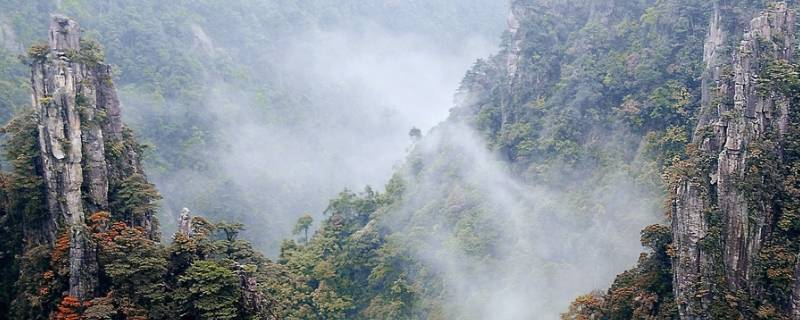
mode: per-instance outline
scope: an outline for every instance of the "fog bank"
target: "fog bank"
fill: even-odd
[[[554,186],[520,182],[506,165],[487,150],[485,142],[467,126],[449,123],[437,128],[418,145],[412,157],[416,163],[405,171],[410,191],[385,223],[388,228],[408,232],[402,241],[410,243],[417,253],[418,257],[444,278],[445,295],[450,317],[462,319],[557,319],[575,297],[606,286],[621,271],[633,265],[642,249],[639,243],[639,231],[645,226],[659,221],[660,204],[651,197],[652,190],[641,190],[624,171],[603,173],[603,183],[569,191]]]

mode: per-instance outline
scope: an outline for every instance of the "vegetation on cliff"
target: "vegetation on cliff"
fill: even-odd
[[[614,0],[570,1],[515,0],[499,53],[476,62],[464,77],[449,119],[428,132],[411,129],[412,148],[383,190],[344,191],[329,202],[316,226],[312,215],[302,215],[272,261],[241,236],[245,225],[189,216],[171,239],[162,244],[155,213],[162,198],[140,165],[145,149],[120,122],[115,89],[99,43],[84,40],[71,50],[61,50],[59,42],[31,47],[26,61],[33,69],[35,110],[22,112],[3,128],[7,168],[0,177],[0,313],[14,319],[256,319],[510,319],[560,316],[565,319],[792,319],[800,316],[800,112],[800,70],[796,58],[794,1]],[[132,70],[159,95],[174,94],[188,104],[201,101],[181,89],[197,85],[189,75],[203,72],[189,70]],[[176,147],[156,156],[157,166],[211,165]],[[50,91],[47,70],[64,70],[82,78],[74,92]],[[205,134],[157,127],[157,137],[189,144],[204,140]],[[214,216],[237,217],[235,199],[204,208],[225,207]],[[633,268],[615,276],[640,249],[645,248]],[[134,58],[113,50],[123,64],[137,65]],[[13,89],[0,99],[0,105],[17,98]],[[67,27],[75,23],[56,16],[55,26]],[[165,56],[194,59],[185,52],[167,52]],[[613,281],[608,290],[596,291],[599,281]],[[185,118],[203,129],[208,119]],[[75,198],[85,210],[75,211],[67,205]],[[15,66],[0,76],[19,77]],[[140,51],[161,45],[144,41]],[[83,7],[72,1],[65,6],[77,10]],[[582,290],[589,292],[568,304]],[[66,137],[80,131],[77,141]],[[64,173],[78,170],[80,178]]]

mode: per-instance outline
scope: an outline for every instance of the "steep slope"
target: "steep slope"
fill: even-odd
[[[671,230],[661,229],[658,245],[649,245],[652,233],[645,229],[642,241],[654,250],[643,256],[638,267],[619,276],[607,294],[596,293],[576,300],[566,319],[590,317],[606,319],[646,316],[661,319],[797,319],[800,315],[797,310],[797,280],[798,256],[796,163],[797,125],[795,106],[797,102],[796,27],[795,3],[774,2],[763,7],[734,2],[718,2],[713,6],[703,58],[702,108],[686,157],[666,170]],[[649,305],[643,301],[667,302],[667,305]]]
[[[281,238],[287,237],[294,219],[305,213],[322,211],[326,199],[333,196],[344,186],[383,183],[391,174],[393,164],[402,159],[408,140],[404,133],[413,126],[427,126],[445,116],[458,78],[473,59],[492,47],[501,30],[506,5],[503,1],[481,0],[383,1],[379,2],[347,1],[201,1],[177,2],[166,6],[160,1],[97,1],[13,0],[0,3],[0,30],[14,35],[18,50],[0,50],[0,123],[28,105],[29,95],[23,84],[29,81],[28,71],[15,60],[24,48],[47,36],[41,26],[49,24],[48,13],[57,12],[71,15],[88,28],[86,36],[104,42],[108,63],[118,66],[115,80],[121,98],[129,107],[125,115],[128,125],[140,132],[141,142],[150,146],[145,163],[150,178],[164,196],[162,229],[172,231],[180,210],[185,206],[213,217],[240,220],[268,233],[244,232],[263,249],[276,255]]]
[[[349,192],[331,202],[329,217],[309,243],[286,243],[281,254],[288,267],[313,279],[318,279],[353,301],[348,314],[352,318],[373,319],[377,311],[399,314],[398,318],[459,319],[500,319],[557,318],[575,294],[597,287],[634,261],[639,250],[638,229],[659,220],[662,182],[660,170],[681,159],[700,104],[703,48],[707,27],[694,21],[708,21],[714,4],[703,1],[514,1],[500,53],[477,63],[465,76],[450,118],[420,140],[383,195],[368,191],[360,196]],[[666,246],[663,227],[652,226],[647,245],[660,249]],[[654,274],[663,277],[666,264],[653,264]],[[658,292],[672,292],[668,286]]]
[[[82,31],[76,22],[56,14],[50,26],[48,43],[31,47],[27,61],[31,69],[32,108],[15,118],[3,128],[6,156],[12,167],[1,175],[0,243],[2,264],[0,316],[6,319],[182,319],[271,319],[328,317],[324,302],[314,298],[320,294],[310,289],[298,278],[256,252],[249,243],[237,237],[243,228],[240,224],[213,223],[184,211],[180,229],[169,246],[161,245],[155,209],[160,196],[144,175],[140,161],[142,148],[121,121],[121,108],[112,79],[111,67],[103,62],[103,52],[98,43],[81,39]]]
[[[284,241],[276,264],[264,258],[237,237],[242,225],[210,222],[184,211],[171,245],[164,247],[154,240],[156,229],[151,213],[156,195],[138,168],[139,147],[113,118],[119,112],[107,72],[91,43],[80,46],[74,22],[56,16],[53,43],[30,50],[36,109],[32,117],[20,117],[6,128],[13,172],[3,177],[3,239],[3,273],[17,282],[1,284],[11,292],[1,304],[16,318],[121,317],[213,319],[517,319],[562,317],[566,319],[797,319],[800,302],[800,221],[798,197],[798,118],[793,106],[800,102],[800,68],[795,62],[795,2],[675,0],[600,1],[513,0],[508,28],[499,54],[477,62],[464,78],[449,119],[424,135],[411,131],[415,143],[406,160],[382,191],[344,192],[330,201],[320,228],[309,237],[312,219],[304,216],[294,228],[300,239]],[[572,296],[603,286],[635,259],[640,244],[647,248],[635,267],[618,275],[607,292],[592,292],[567,305]],[[663,200],[667,200],[667,218],[672,225],[646,225],[660,221]]]
[[[713,301],[721,301],[726,294],[746,303],[733,309],[746,316],[754,314],[753,308],[772,309],[778,314],[798,316],[797,310],[787,313],[794,284],[785,282],[794,278],[793,272],[786,273],[786,264],[795,265],[797,251],[793,244],[794,207],[792,203],[792,182],[784,180],[791,177],[794,158],[794,107],[795,99],[792,85],[796,27],[794,11],[787,9],[786,3],[779,3],[765,13],[753,19],[740,43],[734,48],[732,60],[724,65],[728,70],[715,82],[716,88],[709,92],[709,116],[698,124],[694,142],[699,148],[696,158],[707,159],[708,163],[695,166],[700,175],[684,178],[677,182],[672,222],[675,239],[675,282],[680,314],[686,319],[714,317],[715,310],[708,310]]]
[[[710,1],[529,1],[514,1],[501,53],[479,62],[466,75],[450,118],[418,143],[388,189],[389,202],[382,204],[370,190],[360,197],[347,192],[329,206],[330,217],[308,244],[286,243],[281,255],[289,267],[312,278],[327,279],[341,295],[352,298],[350,317],[369,318],[377,305],[410,318],[520,318],[553,317],[563,311],[566,319],[656,319],[795,318],[797,257],[792,103],[796,83],[794,2]],[[640,256],[638,266],[618,276],[607,293],[596,292],[578,299],[568,311],[562,293],[581,290],[568,281],[579,278],[598,287],[605,270],[581,270],[580,265],[620,266],[634,240],[636,226],[656,222],[659,203],[667,198],[672,228],[654,224],[641,231],[641,244],[650,250]],[[502,161],[484,154],[481,139],[469,138],[475,129]],[[360,256],[359,269],[341,259]],[[386,294],[388,283],[403,289]]]
[[[110,74],[110,67],[100,61],[102,54],[94,43],[81,43],[79,28],[76,23],[62,16],[55,16],[51,25],[49,45],[31,49],[33,101],[37,110],[41,167],[46,193],[49,224],[37,227],[44,231],[40,243],[55,244],[59,228],[69,230],[70,247],[70,294],[83,301],[96,290],[96,263],[87,230],[85,212],[109,211],[112,203],[119,220],[126,221],[133,227],[140,227],[152,238],[158,237],[151,203],[158,195],[135,194],[141,198],[132,199],[131,195],[119,194],[133,182],[151,188],[142,174],[137,145],[123,135],[119,104]],[[113,158],[111,164],[105,160],[110,154]]]

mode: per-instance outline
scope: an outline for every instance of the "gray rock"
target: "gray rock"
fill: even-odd
[[[710,300],[724,297],[713,297],[705,284],[712,283],[715,270],[722,270],[727,292],[746,292],[756,297],[761,290],[753,279],[754,261],[774,221],[771,205],[765,202],[752,209],[739,183],[744,178],[748,160],[748,147],[752,141],[760,140],[773,128],[782,136],[788,124],[789,100],[778,93],[761,95],[756,92],[756,79],[769,57],[788,60],[794,57],[795,39],[795,13],[787,8],[785,4],[779,3],[753,19],[732,57],[733,79],[724,79],[719,70],[725,58],[718,54],[725,42],[726,32],[721,26],[720,6],[716,5],[705,47],[706,72],[703,81],[703,106],[705,111],[698,124],[693,140],[709,158],[716,161],[710,167],[700,169],[708,172],[708,177],[690,177],[677,188],[672,213],[672,223],[675,240],[674,275],[674,289],[681,319],[708,319],[707,307]],[[708,232],[707,214],[717,209],[721,217],[721,265],[711,259],[700,244]],[[725,104],[725,100],[732,101],[732,105]]]
[[[92,266],[94,253],[88,251],[86,233],[83,197],[81,188],[84,181],[82,164],[83,158],[83,149],[81,117],[76,100],[79,88],[85,79],[84,66],[58,58],[70,50],[79,50],[79,28],[76,23],[62,16],[55,15],[50,30],[50,42],[51,54],[47,60],[34,62],[32,76],[33,100],[39,115],[38,129],[43,166],[43,174],[47,191],[47,202],[52,221],[64,221],[70,233],[70,271],[69,294],[81,300],[91,298],[98,277],[92,275],[86,276],[86,272],[96,270],[96,266]]]
[[[189,236],[191,232],[191,214],[189,208],[183,208],[181,211],[178,224],[178,234],[183,234],[181,235]]]
[[[85,216],[101,211],[109,211],[109,190],[111,181],[120,181],[133,174],[142,174],[137,145],[125,137],[121,116],[119,100],[112,80],[110,67],[100,62],[88,62],[75,59],[80,53],[80,26],[74,21],[60,15],[53,15],[49,33],[50,37],[50,52],[46,58],[33,61],[31,82],[33,90],[32,100],[38,116],[39,141],[42,157],[42,169],[46,189],[48,209],[50,215],[47,238],[52,245],[56,239],[55,230],[66,229],[70,234],[69,267],[69,294],[83,301],[92,299],[98,283],[96,248],[88,232]],[[135,227],[142,227],[154,240],[157,236],[154,212],[149,212],[143,217],[127,217],[125,222]],[[107,148],[113,148],[118,155],[111,161],[107,156]]]

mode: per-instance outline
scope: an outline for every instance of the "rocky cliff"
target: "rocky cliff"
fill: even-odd
[[[46,226],[35,226],[44,230],[39,241],[55,244],[59,230],[69,230],[69,294],[82,301],[91,297],[97,286],[97,265],[95,249],[87,233],[86,219],[93,213],[111,210],[114,201],[119,202],[115,211],[120,219],[143,229],[155,239],[157,232],[152,209],[134,213],[124,208],[124,186],[131,178],[142,176],[139,155],[139,146],[127,138],[120,116],[120,105],[111,77],[111,68],[102,62],[102,53],[95,43],[82,41],[80,28],[77,23],[63,16],[54,15],[50,27],[48,44],[35,47],[31,50],[33,101],[38,123],[39,146],[41,153],[41,170],[45,185],[49,218]]]
[[[685,151],[663,168],[668,200],[667,216],[671,227],[661,226],[648,227],[642,233],[642,243],[653,250],[642,256],[637,267],[619,275],[607,293],[580,297],[565,318],[585,315],[615,317],[650,317],[656,319],[800,319],[798,299],[800,267],[798,181],[798,116],[796,105],[800,103],[798,69],[795,53],[797,46],[796,3],[789,1],[776,1],[761,5],[745,1],[714,1],[708,3],[701,57],[699,83],[695,83],[699,106],[693,119],[697,121],[691,130],[692,139],[685,144]]]
[[[178,315],[185,319],[276,319],[279,307],[283,313],[293,312],[289,298],[294,299],[305,290],[300,282],[255,251],[249,243],[238,238],[242,225],[210,222],[200,217],[191,217],[187,208],[181,216],[180,229],[170,246],[161,245],[155,212],[160,195],[141,170],[142,148],[121,121],[121,107],[113,81],[111,67],[104,63],[104,55],[99,43],[81,38],[81,29],[74,20],[55,14],[50,25],[48,43],[31,46],[26,60],[31,68],[32,108],[18,116],[2,129],[4,148],[12,169],[0,172],[0,271],[0,319],[173,319]],[[274,291],[287,283],[296,283],[292,287]]]
[[[490,318],[499,314],[495,303],[448,312],[449,290],[437,279],[407,277],[426,273],[404,246],[429,234],[439,234],[437,217],[446,215],[443,225],[456,227],[452,243],[465,244],[463,253],[498,261],[485,272],[490,285],[511,273],[510,282],[523,284],[507,318],[540,317],[565,299],[527,297],[529,274],[507,272],[496,266],[541,266],[558,259],[553,276],[566,267],[592,265],[581,276],[601,269],[579,259],[590,245],[606,261],[620,261],[636,254],[621,255],[622,240],[610,239],[645,225],[639,220],[661,195],[650,191],[666,185],[669,225],[652,225],[642,231],[642,244],[651,250],[640,256],[638,267],[620,274],[608,292],[583,296],[571,307],[569,319],[800,319],[800,116],[795,107],[800,101],[800,66],[795,62],[796,22],[793,2],[675,0],[651,1],[593,0],[589,1],[514,0],[501,53],[477,63],[463,81],[459,104],[450,119],[476,128],[522,180],[562,195],[568,204],[541,224],[523,225],[510,218],[503,233],[486,221],[503,218],[479,194],[505,193],[506,183],[479,183],[475,189],[454,177],[449,183],[436,175],[453,171],[461,154],[448,158],[437,150],[423,157],[419,151],[410,157],[407,177],[421,180],[429,173],[444,196],[429,200],[430,189],[393,179],[384,195],[369,190],[360,195],[346,192],[331,203],[330,216],[315,236],[301,243],[286,241],[278,264],[268,262],[237,237],[242,225],[209,222],[184,211],[172,246],[165,249],[158,244],[153,202],[158,196],[140,169],[141,150],[120,121],[120,107],[108,68],[96,44],[81,39],[78,24],[62,16],[54,16],[48,44],[31,48],[35,141],[36,152],[14,160],[30,166],[31,182],[17,190],[35,190],[41,179],[44,212],[42,223],[15,222],[12,218],[29,213],[11,205],[0,210],[3,226],[23,226],[26,246],[17,261],[22,265],[14,290],[28,293],[29,305],[44,305],[36,318],[45,319],[52,314],[167,319],[178,313],[197,318],[436,318]],[[496,248],[533,233],[535,242],[554,255],[534,260],[502,260]],[[405,230],[384,230],[379,223],[391,208],[417,194],[426,196],[410,201],[426,210],[414,210]],[[546,275],[543,282],[567,284],[580,281]],[[531,254],[525,246],[514,246],[500,252]],[[495,297],[492,285],[474,291]],[[603,223],[597,237],[586,225]],[[34,205],[37,198],[28,196],[19,201]],[[608,199],[602,196],[622,193],[628,197]],[[17,185],[25,179],[0,177]],[[469,277],[470,284],[485,284],[476,277]],[[575,235],[557,232],[571,227]],[[415,292],[416,288],[434,288],[429,292]]]
[[[752,193],[766,191],[748,189],[744,182],[748,177],[763,181],[769,177],[750,177],[754,174],[768,174],[763,172],[752,172],[752,164],[764,153],[776,154],[780,158],[788,128],[791,97],[787,97],[785,93],[767,88],[759,92],[759,85],[769,64],[779,61],[793,61],[795,46],[795,13],[784,3],[779,3],[751,21],[741,41],[734,48],[732,56],[718,56],[726,32],[720,29],[720,7],[716,4],[706,48],[705,62],[711,76],[708,91],[704,92],[703,100],[709,116],[698,124],[694,142],[700,148],[696,157],[704,159],[698,167],[698,175],[682,179],[675,188],[676,197],[673,203],[672,224],[674,239],[674,284],[681,317],[685,319],[709,319],[710,305],[724,299],[759,299],[765,290],[757,275],[759,254],[775,229],[780,205],[771,198],[760,197]],[[756,188],[768,188],[760,185]]]

